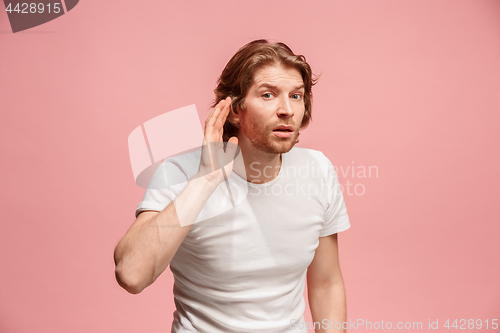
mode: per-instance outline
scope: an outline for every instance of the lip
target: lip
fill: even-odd
[[[278,137],[283,138],[289,138],[293,136],[293,132],[285,132],[277,131],[273,131],[273,134]]]
[[[294,130],[293,126],[281,125],[273,129],[273,131],[278,130],[290,130],[290,132],[293,132]]]

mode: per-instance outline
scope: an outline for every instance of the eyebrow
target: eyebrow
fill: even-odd
[[[259,85],[257,89],[264,88],[276,89],[279,88],[275,85],[268,83],[263,83]],[[298,90],[305,87],[304,84],[302,84],[298,86],[293,88],[292,90]]]

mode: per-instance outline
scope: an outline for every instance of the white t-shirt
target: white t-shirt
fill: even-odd
[[[282,156],[282,164],[278,176],[270,182],[262,184],[250,183],[233,172],[228,179],[230,194],[225,183],[221,184],[208,200],[199,217],[182,243],[169,265],[175,279],[173,291],[176,308],[172,329],[173,333],[216,332],[280,333],[289,332],[308,332],[304,325],[296,324],[304,321],[305,300],[303,296],[308,265],[312,262],[320,238],[343,231],[351,227],[336,174],[331,162],[323,153],[314,150],[295,147]],[[171,203],[198,170],[201,154],[200,150],[167,159],[157,169],[136,211],[136,215],[143,210],[162,210]],[[235,207],[232,206],[229,195],[234,197]]]

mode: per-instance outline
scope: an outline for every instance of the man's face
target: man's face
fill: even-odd
[[[286,68],[276,65],[270,65],[259,69],[254,74],[253,82],[246,95],[244,105],[244,111],[240,111],[239,122],[240,127],[238,136],[239,144],[249,145],[267,153],[276,154],[286,153],[293,147],[299,134],[299,130],[305,110],[304,97],[304,86],[302,76],[296,68]],[[276,130],[280,125],[290,126],[291,132]]]

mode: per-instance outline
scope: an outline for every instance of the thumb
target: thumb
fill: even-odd
[[[228,140],[228,143],[226,149],[226,153],[232,158],[236,157],[237,154],[239,150],[238,142],[238,138],[234,136]]]

